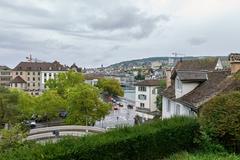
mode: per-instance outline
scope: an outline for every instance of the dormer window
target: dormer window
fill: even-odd
[[[52,70],[52,67],[49,67],[49,70]]]

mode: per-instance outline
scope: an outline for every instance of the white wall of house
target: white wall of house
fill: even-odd
[[[156,103],[157,93],[158,95],[157,91],[157,87],[159,86],[136,86],[135,89],[136,87],[135,102],[135,106],[137,107],[149,109],[151,111],[156,111],[157,109]],[[145,87],[146,89],[146,91],[143,91],[139,90],[139,87]],[[139,100],[139,96],[143,98],[141,98]],[[145,100],[144,98],[145,96]]]
[[[223,65],[221,59],[219,58],[216,65],[215,70],[219,70],[223,69]]]
[[[175,79],[175,94],[176,98],[179,98],[190,92],[196,88],[199,84],[200,83],[188,83],[180,81],[178,75]]]
[[[41,71],[40,82],[40,90],[44,90],[45,89],[45,85],[46,81],[48,81],[50,79],[54,79],[56,75],[60,73],[64,72],[66,71]]]
[[[171,100],[166,97],[163,96],[162,99],[162,118],[165,119],[163,118],[168,118],[179,115],[184,116],[196,116],[196,115],[193,111],[192,112],[190,108],[185,106],[181,104]]]
[[[95,79],[91,80],[85,80],[85,83],[89,84],[93,86],[97,85],[98,81],[98,79]]]

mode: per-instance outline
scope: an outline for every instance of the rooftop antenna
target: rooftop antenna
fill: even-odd
[[[29,57],[26,57],[26,58],[28,62],[32,62],[33,58],[32,60],[32,55],[30,53]]]

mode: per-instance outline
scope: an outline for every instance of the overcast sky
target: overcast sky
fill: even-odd
[[[0,0],[0,65],[6,65],[13,67],[31,53],[33,57],[45,61],[52,61],[57,60],[64,64],[70,65],[74,62],[78,65],[84,67],[97,67],[103,64],[104,66],[126,60],[148,57],[171,56],[172,51],[190,56],[217,55],[227,55],[231,52],[240,52],[240,0]]]

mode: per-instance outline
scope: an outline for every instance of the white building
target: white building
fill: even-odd
[[[152,119],[155,117],[153,116],[159,115],[159,112],[157,108],[156,102],[158,93],[158,89],[160,84],[160,81],[158,80],[144,80],[146,81],[138,82],[135,86],[136,90],[135,101],[136,110],[136,114],[144,120]]]
[[[224,91],[235,89],[237,85],[232,86],[235,81],[231,77],[231,72],[228,70],[224,70],[220,59],[204,59],[200,60],[194,60],[178,62],[175,67],[172,71],[171,77],[166,77],[171,79],[171,84],[162,94],[162,118],[169,118],[176,115],[197,116],[202,105],[218,94]],[[233,62],[236,64],[236,61]]]

